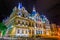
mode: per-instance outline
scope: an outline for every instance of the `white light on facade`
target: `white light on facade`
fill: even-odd
[[[21,10],[22,8],[22,3],[19,3],[18,5],[18,9]]]

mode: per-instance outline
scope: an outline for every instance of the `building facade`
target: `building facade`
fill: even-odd
[[[19,3],[18,7],[14,7],[13,11],[10,16],[11,17],[7,18],[5,21],[2,22],[8,27],[6,34],[6,36],[13,37],[31,37],[35,35],[40,35],[38,36],[46,35],[50,35],[51,33],[50,34],[51,31],[49,21],[44,15],[41,15],[37,12],[36,11],[35,7],[33,7],[32,13],[30,13],[23,7],[21,3]]]

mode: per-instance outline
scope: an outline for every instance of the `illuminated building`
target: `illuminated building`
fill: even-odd
[[[60,38],[60,28],[58,28],[58,35]]]
[[[56,29],[58,29],[57,25],[53,23],[54,24],[51,24],[52,29],[51,27],[52,30],[51,33],[52,31],[52,36],[57,36],[58,34],[57,35],[58,30]]]
[[[58,33],[57,37],[58,35],[58,40],[60,40],[60,25],[57,25],[57,35]]]
[[[38,36],[45,35],[43,36],[47,35],[50,35],[51,33],[50,34],[51,29],[50,28],[50,24],[48,20],[44,15],[40,15],[38,12],[37,13],[34,6],[33,9],[32,13],[29,14],[27,10],[22,6],[22,3],[19,3],[18,8],[16,7],[14,7],[13,11],[10,16],[10,17],[3,21],[3,22],[8,28],[6,34],[6,36],[13,37],[31,37],[35,35],[40,35]]]
[[[59,39],[60,37],[60,25],[57,25],[57,32]]]

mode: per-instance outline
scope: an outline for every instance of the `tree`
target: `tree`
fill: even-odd
[[[2,34],[2,36],[4,36],[6,32],[7,28],[6,25],[4,25],[1,21],[0,23],[0,31]]]

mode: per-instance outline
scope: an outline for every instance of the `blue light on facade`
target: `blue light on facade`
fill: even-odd
[[[18,5],[18,9],[21,10],[23,6],[22,7],[22,3],[19,3]]]
[[[35,7],[33,7],[33,12],[32,10],[31,16],[35,16],[36,12],[37,13],[35,9]]]

